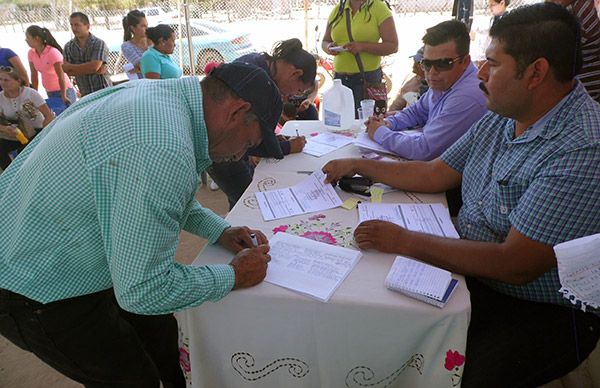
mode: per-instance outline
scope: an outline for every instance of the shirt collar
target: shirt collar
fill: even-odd
[[[157,55],[169,58],[171,57],[167,54],[162,53],[154,48],[155,47],[150,47],[149,50],[153,50]]]
[[[527,142],[532,141],[539,136],[545,139],[549,139],[557,135],[562,129],[562,123],[564,123],[572,107],[574,101],[580,97],[582,93],[586,93],[581,83],[577,81],[577,83],[575,87],[543,116],[539,119],[525,131],[523,135],[516,139],[512,139],[514,134],[515,122],[511,119],[511,124],[507,129],[512,133],[506,133],[511,140],[522,142]]]

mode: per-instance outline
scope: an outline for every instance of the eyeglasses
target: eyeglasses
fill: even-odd
[[[425,71],[430,71],[432,67],[435,67],[436,71],[441,72],[450,70],[453,66],[453,64],[464,57],[464,55],[461,55],[454,58],[443,58],[435,60],[421,59],[420,64],[421,68]]]
[[[0,71],[6,72],[10,73],[15,72],[14,68],[10,66],[0,66]]]

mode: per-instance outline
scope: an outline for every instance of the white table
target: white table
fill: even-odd
[[[464,364],[459,359],[464,354],[470,313],[469,295],[463,277],[455,294],[442,310],[386,289],[383,282],[395,256],[366,250],[359,263],[334,294],[328,304],[320,302],[265,282],[249,289],[234,291],[218,303],[209,303],[177,314],[181,329],[182,353],[185,359],[189,352],[189,367],[185,376],[197,387],[451,387],[459,385]],[[281,161],[264,160],[257,167],[252,185],[226,218],[234,225],[245,225],[262,230],[269,237],[277,227],[296,234],[312,233],[326,240],[334,237],[339,245],[353,247],[352,232],[358,221],[357,212],[339,208],[316,214],[311,214],[264,222],[252,194],[258,190],[286,187],[306,176],[295,171],[313,171],[330,159],[360,155],[358,149],[351,145],[321,158],[300,154],[289,155]],[[383,202],[446,202],[443,194],[429,195],[395,192],[383,195]],[[197,258],[193,265],[229,262],[232,255],[219,247],[209,246]],[[283,133],[295,135],[295,123],[302,135],[325,130],[318,121],[287,122]],[[458,362],[448,357],[447,352],[458,352]],[[351,195],[340,191],[343,200]]]

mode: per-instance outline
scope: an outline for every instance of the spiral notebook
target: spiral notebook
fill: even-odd
[[[384,284],[388,288],[424,302],[428,303],[440,308],[444,307],[447,302],[450,298],[458,285],[458,281],[452,277],[450,272],[440,268],[401,256],[397,256],[385,280]]]

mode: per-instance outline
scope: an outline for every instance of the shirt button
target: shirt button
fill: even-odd
[[[507,214],[508,212],[508,208],[505,206],[500,206],[500,213],[503,214]]]
[[[483,202],[481,201],[478,202],[479,206],[483,206]]]
[[[469,230],[471,228],[471,224],[467,224],[466,226]]]

